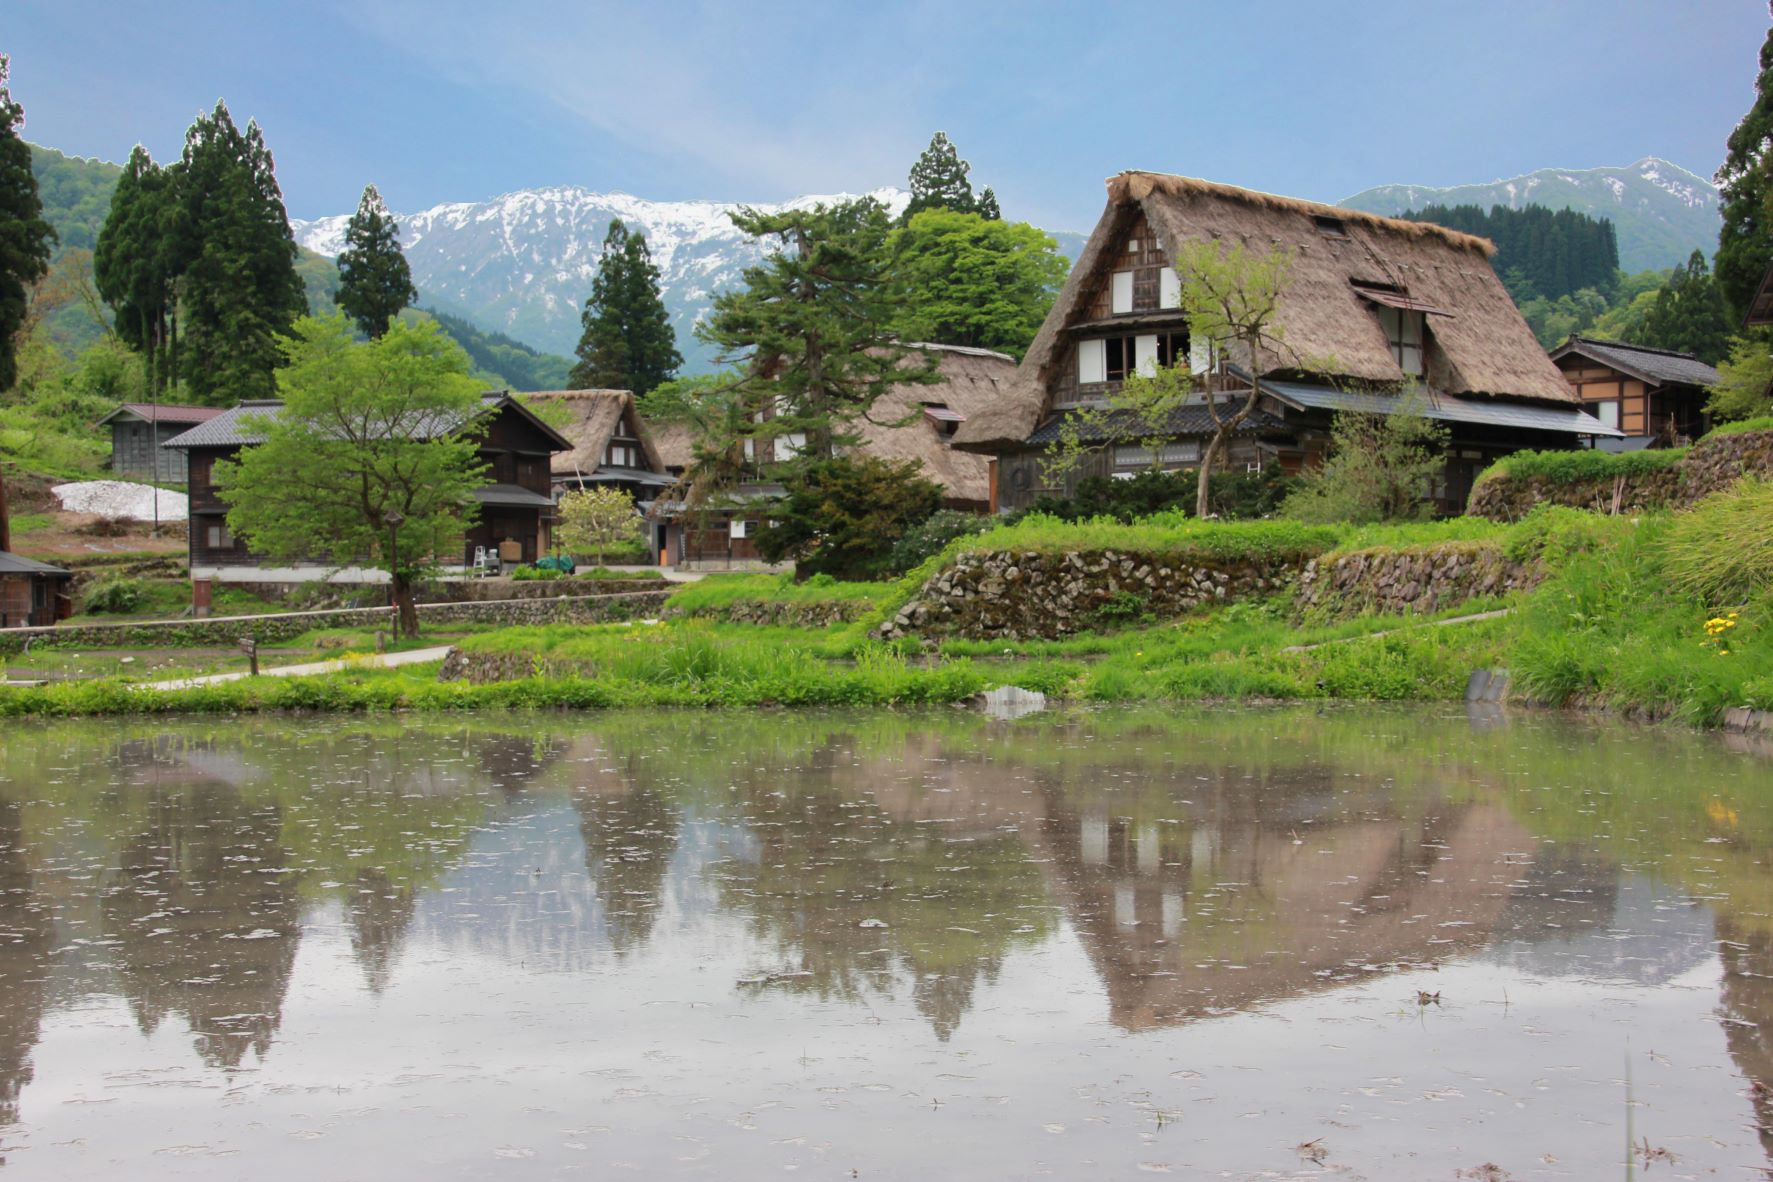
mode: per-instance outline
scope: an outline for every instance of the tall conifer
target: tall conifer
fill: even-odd
[[[417,291],[399,243],[399,228],[373,184],[365,188],[358,208],[347,224],[344,251],[339,255],[340,285],[334,299],[368,337],[379,340],[387,331],[390,319],[417,299]]]
[[[1716,278],[1732,324],[1742,324],[1762,278],[1773,259],[1773,28],[1759,51],[1754,103],[1727,139],[1727,156],[1714,178],[1720,189],[1720,210],[1723,220],[1715,261]]]
[[[150,389],[158,395],[172,380],[169,362],[174,307],[175,273],[173,242],[164,229],[174,200],[173,176],[155,164],[144,147],[138,145],[132,152],[114,190],[107,218],[98,236],[94,256],[94,280],[100,294],[113,309],[115,330],[124,343],[144,356],[148,369]]]
[[[17,378],[15,339],[26,318],[29,287],[46,274],[56,233],[44,217],[36,180],[31,168],[31,150],[19,134],[24,122],[24,108],[12,99],[8,85],[9,58],[0,55],[0,390],[9,389]]]
[[[1634,342],[1660,348],[1693,353],[1702,361],[1715,365],[1729,353],[1729,331],[1718,286],[1709,272],[1703,252],[1696,249],[1685,266],[1676,268],[1656,297]]]
[[[909,173],[910,201],[900,220],[906,222],[917,213],[930,208],[942,208],[965,213],[977,212],[977,204],[969,178],[970,165],[959,157],[956,149],[943,131],[936,131],[928,146],[913,165]]]
[[[659,290],[660,272],[651,259],[644,235],[630,232],[619,219],[613,219],[607,232],[591,292],[582,314],[583,333],[576,351],[578,359],[568,378],[578,388],[625,388],[642,396],[673,376],[683,362]]]

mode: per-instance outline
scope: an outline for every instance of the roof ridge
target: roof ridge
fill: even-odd
[[[1650,353],[1690,360],[1698,361],[1697,355],[1691,352],[1672,350],[1659,347],[1644,345],[1618,340],[1585,336],[1581,334],[1572,334],[1569,343],[1579,342],[1598,345],[1611,348],[1620,348],[1638,352]]]

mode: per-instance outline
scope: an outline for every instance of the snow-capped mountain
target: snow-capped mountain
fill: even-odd
[[[1711,182],[1661,158],[1647,157],[1627,166],[1576,170],[1551,168],[1491,183],[1438,188],[1407,185],[1387,185],[1365,190],[1340,202],[1343,206],[1391,216],[1432,204],[1522,207],[1534,203],[1551,209],[1568,208],[1614,221],[1622,266],[1626,272],[1665,268],[1685,262],[1695,248],[1715,252],[1720,224],[1718,191]]]
[[[728,215],[741,204],[708,201],[656,202],[621,193],[599,194],[575,186],[514,192],[484,202],[444,204],[416,213],[395,215],[422,304],[463,315],[477,323],[554,354],[571,355],[581,334],[580,317],[612,218],[645,235],[661,277],[662,294],[690,372],[707,367],[708,352],[692,335],[693,323],[710,308],[714,293],[738,285],[742,270],[762,257],[760,245],[733,225]],[[341,251],[348,214],[291,223],[298,243],[332,259]],[[752,207],[771,212],[845,200],[849,195],[826,195]],[[897,214],[908,201],[908,193],[889,188],[870,193]]]

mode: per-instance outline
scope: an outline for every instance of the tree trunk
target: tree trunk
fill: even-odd
[[[409,638],[416,638],[420,631],[419,619],[414,599],[414,587],[409,575],[397,572],[392,575],[392,589],[395,602],[397,619],[396,633]]]
[[[1216,432],[1203,451],[1197,479],[1197,493],[1196,518],[1204,521],[1210,514],[1210,477],[1214,463],[1221,449],[1227,429],[1222,428]]]

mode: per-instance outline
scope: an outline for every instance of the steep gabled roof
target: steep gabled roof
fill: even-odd
[[[104,416],[94,426],[102,426],[120,417],[131,416],[147,421],[157,421],[162,423],[196,425],[224,413],[222,408],[148,403],[126,402]]]
[[[1721,379],[1715,368],[1697,359],[1693,354],[1573,335],[1549,355],[1554,363],[1568,356],[1581,356],[1654,385],[1677,384],[1711,387]]]
[[[164,442],[161,446],[184,450],[198,448],[246,446],[263,442],[263,437],[247,427],[248,418],[275,418],[284,404],[278,400],[247,400]],[[506,391],[492,391],[481,395],[479,409],[467,417],[427,413],[415,416],[408,429],[409,437],[416,439],[436,438],[458,430],[466,423],[507,408],[514,411],[551,439],[560,451],[573,445]]]
[[[1488,262],[1493,248],[1486,240],[1428,223],[1390,218],[1169,174],[1129,171],[1108,179],[1108,204],[1023,362],[1010,396],[988,416],[962,427],[957,443],[987,447],[1024,440],[1048,411],[1046,395],[1055,368],[1066,355],[1068,327],[1081,319],[1106,256],[1142,211],[1169,253],[1184,241],[1217,241],[1263,252],[1277,246],[1292,252],[1291,281],[1275,318],[1289,356],[1261,358],[1263,373],[1312,371],[1319,365],[1358,385],[1390,385],[1405,381],[1367,296],[1361,291],[1391,293],[1417,307],[1433,310],[1427,328],[1435,346],[1425,384],[1451,394],[1569,403],[1576,395],[1547,358]]]
[[[626,416],[636,433],[651,470],[663,471],[664,465],[647,430],[634,409],[635,401],[630,391],[615,389],[582,389],[526,393],[520,396],[524,400],[553,403],[565,406],[572,416],[559,431],[570,443],[570,448],[556,454],[552,461],[552,472],[557,475],[588,475],[602,465],[610,440]]]

